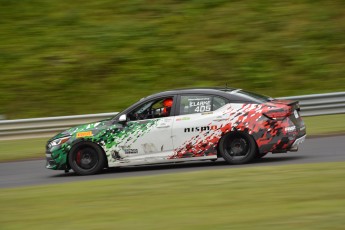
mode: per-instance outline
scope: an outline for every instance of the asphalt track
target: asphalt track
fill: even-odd
[[[249,164],[243,165],[227,165],[222,158],[214,162],[208,161],[188,163],[182,163],[165,165],[147,166],[120,168],[116,168],[105,170],[103,174],[88,176],[77,176],[72,170],[69,174],[62,171],[56,171],[45,169],[45,160],[24,161],[5,163],[0,163],[0,188],[4,188],[24,186],[35,185],[81,181],[111,178],[119,178],[174,173],[195,171],[202,170],[212,170],[228,168],[257,167],[262,166],[290,164],[312,163],[321,162],[334,162],[345,161],[345,136],[332,136],[334,137],[312,138],[307,138],[305,142],[301,145],[299,151],[280,154],[268,154],[263,158]]]

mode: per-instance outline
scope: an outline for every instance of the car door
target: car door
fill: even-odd
[[[173,95],[168,97],[156,98],[144,102],[127,114],[129,120],[124,126],[122,133],[123,138],[119,142],[117,146],[118,163],[133,165],[154,163],[163,161],[167,159],[167,156],[171,155],[173,151],[172,134],[173,115],[174,111],[170,108],[169,113],[162,115],[164,111],[165,114],[167,109],[161,106],[161,102],[168,98],[175,99]]]
[[[174,119],[172,132],[174,149],[174,153],[170,158],[177,160],[175,161],[184,160],[217,159],[217,154],[216,147],[221,133],[219,131],[220,126],[229,118],[229,114],[225,112],[227,106],[230,106],[228,99],[213,95],[193,94],[187,94],[183,95],[180,95],[178,101],[177,114]]]

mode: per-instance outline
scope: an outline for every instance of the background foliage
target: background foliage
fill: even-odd
[[[102,0],[93,1],[41,0],[0,0],[0,114],[5,114],[7,118],[16,118],[63,115],[119,111],[143,96],[166,89],[195,86],[222,86],[226,83],[234,87],[244,88],[273,96],[283,96],[345,90],[345,2],[341,0],[323,1],[272,1],[182,0],[150,1],[138,0],[124,1]]]

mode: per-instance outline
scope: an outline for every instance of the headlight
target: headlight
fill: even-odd
[[[66,136],[68,137],[64,137],[57,139],[54,140],[49,143],[49,147],[53,147],[59,145],[60,145],[68,141],[71,137],[72,136]]]

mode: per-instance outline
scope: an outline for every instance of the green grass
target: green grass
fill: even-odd
[[[0,141],[0,162],[4,162],[8,161],[28,159],[39,158],[43,158],[45,153],[45,147],[46,141],[50,138],[32,138],[34,139],[14,140],[6,140]],[[332,115],[311,117],[307,117],[303,118],[306,124],[308,136],[319,135],[327,135],[334,134],[345,133],[345,114],[338,115]]]
[[[133,0],[129,1],[99,0],[95,1],[39,0],[2,0],[0,4],[1,25],[0,34],[0,113],[11,119],[15,118],[38,117],[119,111],[140,98],[154,92],[179,87],[229,85],[262,93],[275,97],[337,91],[343,91],[345,87],[345,6],[344,0],[294,1],[256,1],[200,0],[182,1],[178,0],[156,1]]]
[[[308,136],[309,135],[325,135],[334,134],[345,133],[345,114],[339,114],[337,115],[327,115],[323,116],[305,117],[303,119],[305,122],[307,129]]]
[[[34,138],[30,139],[10,140],[1,140],[0,143],[0,162],[4,162],[8,161],[19,160],[30,159],[41,158],[41,159],[45,157],[45,145],[49,138]]]
[[[142,229],[189,229],[286,229],[343,229],[345,222],[345,180],[345,165],[340,163],[313,164],[244,168],[215,170],[142,177],[100,180],[52,185],[6,189],[0,189],[0,217],[1,229],[48,229],[52,227],[62,229]]]

